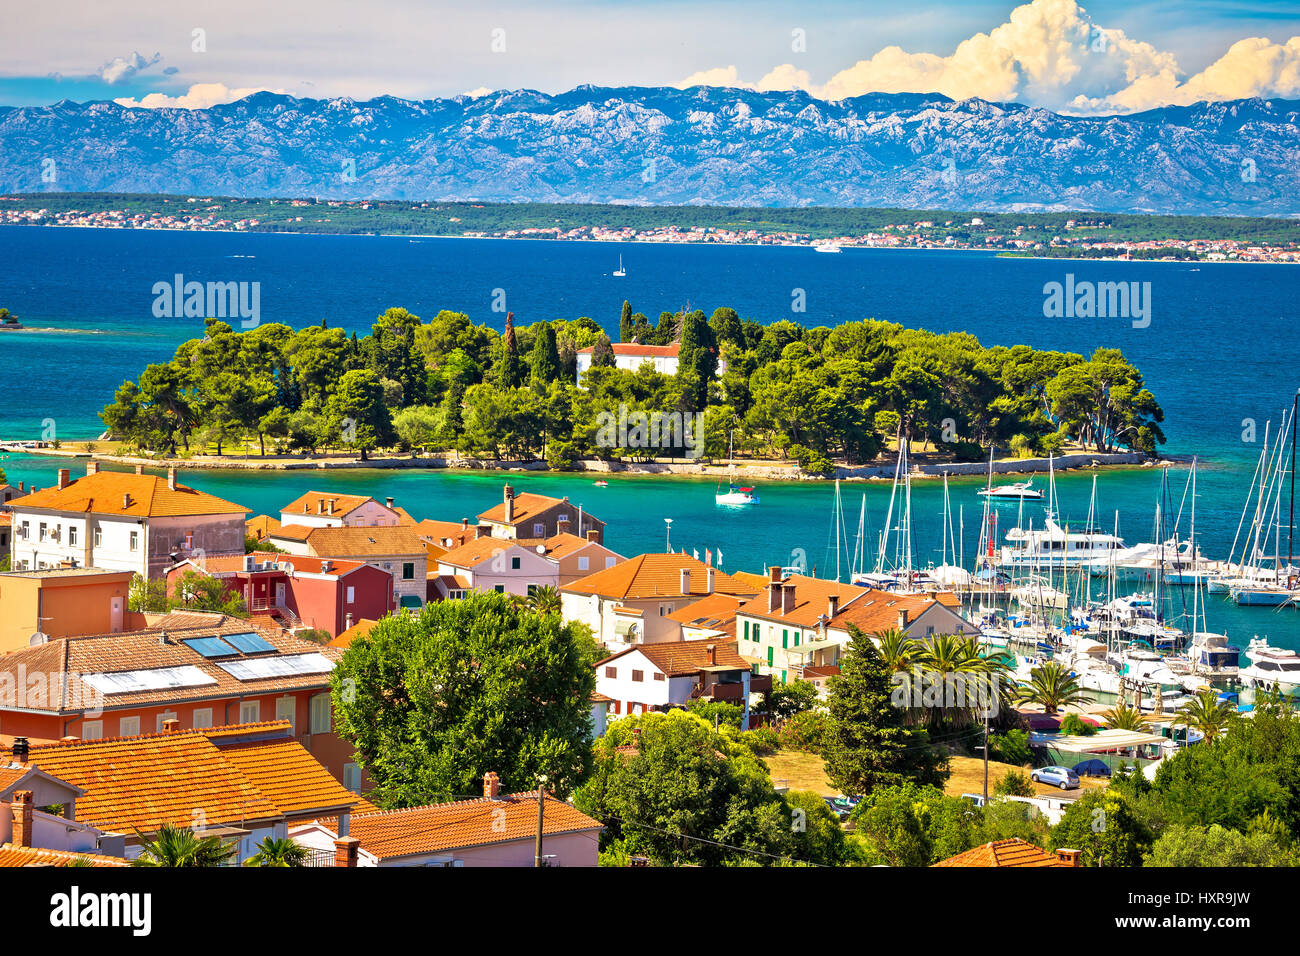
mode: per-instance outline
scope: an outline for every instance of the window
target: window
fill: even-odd
[[[156,725],[155,732],[161,732],[165,721],[170,720],[175,720],[179,717],[175,710],[166,710],[156,715]]]
[[[413,580],[415,576],[415,562],[404,562],[403,565],[402,576],[404,580]]]
[[[578,570],[585,571],[589,569],[589,558],[585,556],[580,556],[577,560]]]
[[[193,546],[193,532],[187,532],[184,537],[184,550],[192,550]]]
[[[496,593],[505,593],[505,586],[501,584],[497,584],[494,589]]]
[[[129,538],[129,547],[131,551],[137,551],[139,547],[139,531],[131,531]]]
[[[665,681],[666,679],[665,675],[661,672],[655,672],[654,676],[654,680],[659,681]]]
[[[77,546],[77,528],[71,525],[68,529],[68,540],[67,542],[69,546]]]
[[[608,556],[605,560],[605,566],[607,569],[615,566],[616,562],[616,558],[612,556]]]
[[[276,699],[275,706],[275,717],[277,721],[288,721],[291,729],[291,733],[296,733],[296,699],[292,696],[287,695]]]
[[[540,585],[533,583],[529,583],[527,586],[527,594],[529,597],[533,597],[541,587]]]
[[[743,639],[748,640],[750,639],[750,621],[743,621]]]
[[[540,538],[545,537],[545,524],[538,522],[533,524],[534,537]]]
[[[612,679],[617,679],[617,672],[616,668],[608,665],[605,669],[605,677]]]
[[[343,769],[343,782],[346,789],[354,793],[360,793],[361,789],[361,771],[359,765],[352,763],[346,763]]]
[[[350,604],[355,603],[355,586],[348,586],[346,589],[346,603]]]
[[[85,740],[95,740],[102,739],[103,735],[103,723],[100,719],[93,721],[83,721],[82,726],[82,738]]]
[[[213,713],[212,708],[200,708],[193,711],[193,725],[194,729],[211,728],[212,726]]]
[[[136,716],[121,718],[119,722],[119,736],[124,737],[136,736],[140,734],[140,718]]]
[[[567,522],[571,519],[568,513],[564,513],[557,516],[557,521]]]
[[[30,526],[28,521],[22,521],[20,527],[20,536],[24,539],[28,539],[30,536]]]
[[[47,541],[47,525],[44,521],[39,524],[39,541]]]
[[[102,547],[102,528],[96,527],[93,533],[93,543],[95,547]]]
[[[511,570],[519,570],[521,567],[521,559],[518,555],[511,558]]]
[[[643,671],[639,670],[632,670],[632,682],[643,682]]]
[[[782,628],[782,647],[785,648],[789,647],[788,640],[788,629]]]
[[[256,700],[249,701],[241,701],[240,706],[240,723],[252,723],[260,721],[260,701]]]
[[[329,692],[324,692],[311,697],[310,710],[310,733],[314,734],[331,732],[331,702]]]

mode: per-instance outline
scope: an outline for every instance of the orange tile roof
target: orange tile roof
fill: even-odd
[[[544,539],[534,538],[520,538],[514,539],[522,546],[533,549],[540,544],[545,548],[547,557],[556,560],[564,558],[576,553],[589,546],[605,547],[598,542],[590,541],[583,537],[565,532]]]
[[[654,357],[678,357],[680,352],[680,342],[675,342],[668,345],[645,345],[638,343],[612,343],[612,349],[615,355]],[[594,354],[594,346],[578,350],[575,354]]]
[[[364,557],[379,558],[392,556],[427,555],[424,542],[411,527],[393,526],[365,527],[324,527],[311,529],[306,538],[309,547],[315,555],[323,557]]]
[[[310,534],[317,529],[316,527],[296,524],[282,524],[270,534],[270,538],[305,542]]]
[[[703,667],[712,666],[749,670],[751,665],[737,653],[736,641],[704,640],[658,642],[646,644],[640,644],[599,661],[595,666],[599,667],[635,651],[639,652],[666,676],[686,676],[698,673]],[[709,665],[708,649],[711,645],[714,649],[715,665]]]
[[[930,596],[900,594],[869,588],[864,596],[839,612],[828,626],[846,630],[849,624],[855,625],[866,634],[871,635],[897,627],[899,612],[907,611],[909,624],[915,621],[926,611],[936,606],[947,607]]]
[[[744,584],[750,586],[755,592],[760,591],[768,585],[769,579],[767,575],[743,571],[732,572],[732,577]]]
[[[269,722],[99,740],[32,746],[30,762],[40,769],[86,791],[77,801],[78,821],[116,833],[154,832],[165,823],[188,827],[195,825],[239,825],[352,807],[359,799],[341,786],[292,736],[288,721]]]
[[[516,548],[520,548],[536,554],[535,550],[514,539],[487,537],[469,541],[461,546],[451,549],[438,558],[439,563],[459,568],[474,568],[498,554],[503,554]]]
[[[168,488],[168,478],[146,474],[101,471],[72,480],[65,488],[50,487],[10,502],[10,506],[17,510],[41,509],[45,510],[109,514],[133,517],[193,516],[220,514],[247,514],[249,509],[178,483],[175,489]]]
[[[16,846],[12,844],[0,844],[0,867],[67,867],[75,861],[84,860],[96,867],[113,867],[130,865],[125,859],[110,857],[99,854]]]
[[[281,522],[276,518],[264,515],[258,515],[245,521],[246,533],[264,541],[272,533],[280,528]]]
[[[937,867],[1064,867],[1069,866],[1056,856],[1022,839],[1012,838],[983,844],[933,865]]]
[[[277,740],[224,744],[217,740],[221,754],[272,803],[286,815],[291,816],[332,807],[351,808],[357,801],[356,795],[347,790],[301,745],[290,736]]]
[[[690,570],[690,594],[702,597],[707,595],[707,565],[687,555],[668,553],[639,555],[565,585],[561,590],[567,593],[592,594],[621,599],[630,599],[683,596],[680,577],[682,568]],[[754,594],[754,589],[724,573],[714,570],[714,592],[747,596]]]
[[[26,710],[56,713],[80,713],[96,705],[108,710],[145,705],[238,697],[247,693],[267,694],[286,690],[324,688],[329,684],[329,672],[240,680],[184,643],[185,639],[255,631],[275,649],[275,654],[231,655],[223,660],[318,653],[331,660],[337,660],[343,651],[283,633],[279,628],[255,629],[250,621],[218,615],[168,616],[150,628],[122,633],[60,638],[0,656],[0,681],[18,681],[21,674],[42,673],[54,680],[59,675],[66,675],[64,686],[41,698],[30,694],[23,704]],[[128,692],[100,691],[82,679],[84,675],[191,666],[214,680],[195,685]],[[161,639],[164,632],[169,640],[164,644]]]
[[[328,646],[339,648],[348,648],[357,637],[368,635],[371,629],[378,623],[374,619],[361,619],[350,628],[346,629],[328,643]]]
[[[743,599],[732,595],[715,593],[668,614],[668,618],[683,625],[720,631],[735,637],[736,611],[744,603]]]
[[[481,521],[501,524],[518,525],[556,507],[564,507],[572,509],[571,521],[576,522],[578,506],[566,499],[524,492],[513,495],[513,511],[511,520],[507,522],[505,518],[505,506],[503,502],[478,515]],[[584,511],[583,516],[584,525],[594,524],[603,527],[604,523]]]
[[[425,519],[412,526],[416,533],[427,539],[431,539],[442,546],[450,538],[452,548],[456,547],[474,539],[477,535],[477,525],[464,525],[460,522]]]
[[[319,492],[309,491],[280,509],[281,513],[295,513],[341,517],[370,501],[375,500],[370,496]],[[331,500],[334,504],[332,515],[329,510]]]
[[[295,571],[314,574],[326,574],[336,577],[340,577],[365,566],[364,562],[287,554],[281,552],[255,551],[248,555],[231,555],[188,562],[211,574],[227,574],[243,571],[245,558],[251,556],[259,566],[252,573],[262,572],[260,565],[266,562],[290,565]],[[321,569],[323,561],[331,561],[331,568],[327,571]]]
[[[492,799],[485,798],[368,814],[355,812],[350,819],[350,835],[358,839],[362,848],[382,859],[439,853],[458,849],[531,839],[536,835],[537,803],[536,794],[515,794]],[[543,834],[548,835],[600,830],[602,825],[569,804],[547,794],[545,801]]]
[[[769,610],[770,583],[752,600],[738,608],[738,614],[803,627],[815,627],[821,618],[827,614],[830,595],[839,595],[839,607],[843,609],[866,594],[868,589],[862,587],[800,575],[790,575],[782,581],[782,588],[794,588],[794,601],[788,613],[779,607],[774,611]]]

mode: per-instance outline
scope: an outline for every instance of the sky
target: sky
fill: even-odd
[[[112,100],[129,106],[202,108],[264,90],[314,97],[370,98],[383,95],[422,99],[522,88],[557,93],[585,83],[600,86],[742,86],[761,90],[798,88],[831,100],[873,92],[924,92],[1018,102],[1076,114],[1124,113],[1173,104],[1250,97],[1300,98],[1300,0],[1031,0],[1017,4],[984,0],[805,0],[796,3],[767,0],[566,0],[454,3],[432,0],[4,0],[0,46],[0,105],[47,105],[63,100]]]

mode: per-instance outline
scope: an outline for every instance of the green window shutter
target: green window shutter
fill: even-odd
[[[769,666],[772,666],[774,662],[774,648],[770,646],[767,649],[767,662]]]
[[[788,648],[788,629],[782,628],[782,648]]]

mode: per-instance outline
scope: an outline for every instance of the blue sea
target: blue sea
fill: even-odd
[[[1198,458],[1197,535],[1203,551],[1224,558],[1234,538],[1267,422],[1275,428],[1300,383],[1294,316],[1300,272],[1288,265],[1064,261],[1002,258],[980,252],[846,249],[840,256],[782,247],[89,230],[0,226],[0,302],[36,332],[0,333],[0,438],[34,438],[52,427],[61,439],[91,438],[103,429],[96,415],[124,379],[136,377],[146,363],[169,359],[178,343],[201,334],[202,319],[155,319],[153,286],[175,280],[260,282],[261,321],[338,326],[364,334],[380,311],[397,305],[429,318],[442,308],[461,311],[500,330],[508,308],[518,324],[588,315],[615,334],[623,300],[655,320],[662,309],[734,307],[745,318],[825,326],[868,317],[939,331],[968,331],[985,344],[1021,344],[1088,354],[1098,347],[1119,347],[1139,367],[1166,413],[1167,453]],[[618,477],[601,490],[579,475],[511,475],[515,487],[567,495],[609,523],[609,544],[629,554],[664,547],[665,517],[672,517],[672,547],[721,549],[728,571],[789,563],[798,548],[821,573],[834,568],[833,485],[822,483],[760,485],[762,504],[751,512],[717,509],[711,482]],[[379,471],[246,473],[194,470],[184,480],[265,514],[313,486],[394,496],[418,517],[469,518],[499,501],[502,475]],[[1137,329],[1128,319],[1051,319],[1043,317],[1044,285],[1082,281],[1150,283],[1151,324]],[[1127,541],[1151,540],[1161,476],[1152,470],[1102,472],[1097,483],[1096,521],[1109,530],[1117,519]],[[1256,633],[1300,648],[1300,614],[1293,610],[1239,609],[1212,597],[1208,624],[1243,643]],[[940,559],[942,487],[920,482],[912,494],[917,551],[922,562]],[[863,495],[869,544],[884,522],[888,483],[844,484],[845,531],[854,537]],[[964,521],[968,561],[979,530],[979,480],[953,482],[953,521]],[[1093,476],[1074,472],[1058,479],[1063,516],[1078,526],[1087,518]],[[11,481],[52,482],[58,462],[13,455],[0,463]],[[1187,467],[1170,472],[1175,506],[1182,499]],[[628,275],[613,278],[621,254]]]

